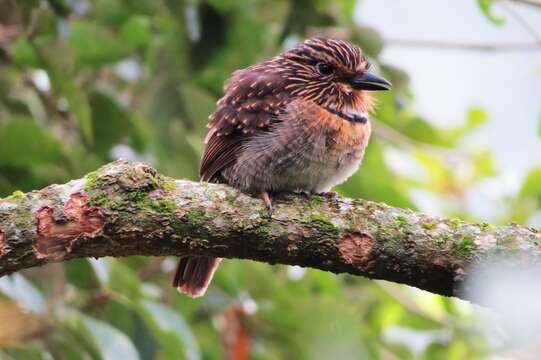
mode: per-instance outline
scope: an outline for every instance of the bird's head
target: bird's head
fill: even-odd
[[[285,52],[273,59],[278,71],[285,77],[285,89],[293,96],[313,101],[319,105],[337,111],[343,111],[368,112],[373,102],[367,91],[388,90],[392,87],[388,81],[370,72],[370,64],[359,47],[344,41],[318,37],[306,40],[290,50]]]

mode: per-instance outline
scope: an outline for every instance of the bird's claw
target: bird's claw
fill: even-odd
[[[339,196],[338,195],[337,193],[332,191],[327,191],[329,192],[323,192],[317,193],[317,195],[330,199],[335,199]]]
[[[260,195],[260,196],[263,201],[267,211],[268,218],[270,219],[272,218],[273,210],[272,203],[270,198],[267,192],[262,192]]]

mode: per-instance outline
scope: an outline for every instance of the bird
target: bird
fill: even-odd
[[[268,216],[272,217],[272,195],[277,193],[302,192],[313,194],[329,194],[332,187],[345,181],[359,168],[371,133],[368,115],[375,105],[370,91],[391,90],[390,82],[370,71],[371,64],[360,48],[350,42],[320,36],[307,39],[281,54],[251,66],[235,71],[225,83],[223,96],[218,100],[216,111],[209,117],[208,130],[204,141],[205,145],[200,164],[200,181],[226,184],[246,193],[259,195],[266,207]],[[196,255],[187,255],[180,258],[172,284],[180,292],[193,298],[204,295],[218,266],[222,259]]]

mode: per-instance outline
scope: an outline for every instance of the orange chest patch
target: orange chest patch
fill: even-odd
[[[365,123],[355,122],[350,122],[339,116],[331,113],[322,108],[318,107],[312,114],[314,118],[310,119],[310,126],[316,126],[325,129],[330,140],[337,148],[348,147],[353,149],[361,147],[364,148],[366,145],[371,133],[371,126],[369,120]]]

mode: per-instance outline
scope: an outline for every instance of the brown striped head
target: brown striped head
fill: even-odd
[[[271,123],[283,113],[291,102],[296,100],[311,101],[332,113],[352,122],[367,122],[366,114],[371,108],[373,102],[367,92],[371,90],[388,90],[392,84],[369,71],[370,65],[360,48],[344,41],[317,37],[306,40],[292,49],[260,63],[235,71],[224,86],[224,96],[217,102],[218,108],[210,117],[209,130],[206,142],[213,136],[226,136],[239,132],[250,135],[259,130],[268,129]]]
[[[370,109],[372,102],[366,91],[379,90],[389,90],[391,85],[388,81],[370,72],[370,64],[359,47],[344,41],[320,37],[316,37],[307,40],[288,51],[281,54],[269,62],[278,68],[280,73],[285,77],[285,89],[293,96],[316,102],[318,105],[338,111],[355,111],[366,112]]]

